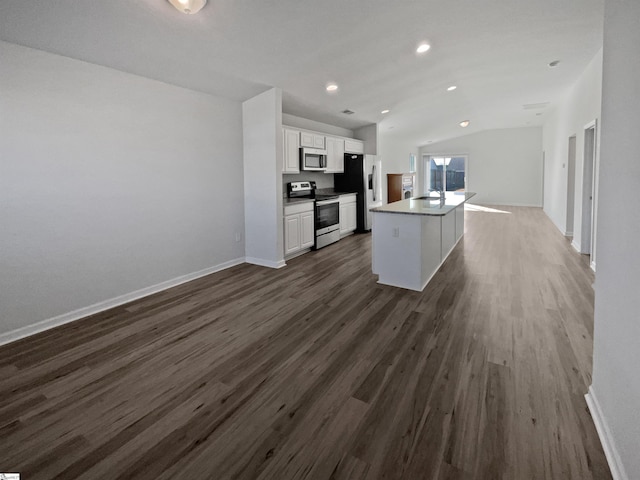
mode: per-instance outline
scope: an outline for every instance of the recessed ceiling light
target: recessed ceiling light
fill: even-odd
[[[326,86],[326,90],[329,92],[333,92],[338,90],[338,88],[337,84],[331,83]]]
[[[423,53],[427,52],[430,48],[430,45],[426,43],[423,43],[419,45],[416,50],[417,53]]]
[[[557,66],[560,62],[560,60],[555,60],[551,62],[547,65],[551,68],[553,68]]]
[[[447,91],[452,91],[458,88],[456,87],[458,86],[453,85],[451,87],[450,85],[447,89]]]
[[[460,121],[459,125],[464,128],[468,126],[470,123],[470,121],[469,120],[465,120],[461,122]]]
[[[183,13],[188,14],[194,14],[200,11],[206,4],[208,0],[168,0],[175,8]]]
[[[383,114],[389,113],[390,110],[386,109],[384,110],[383,111],[382,109],[381,114]]]

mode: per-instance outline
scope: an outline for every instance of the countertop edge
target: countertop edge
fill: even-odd
[[[437,210],[420,212],[412,211],[408,211],[388,210],[384,208],[390,204],[368,210],[373,213],[381,213],[394,214],[407,215],[430,216],[444,216],[451,212],[471,199],[477,193],[473,192],[466,192],[464,200],[461,201],[455,205],[446,205],[445,203],[446,210]],[[401,202],[405,202],[418,199],[415,196],[414,198],[400,201]]]

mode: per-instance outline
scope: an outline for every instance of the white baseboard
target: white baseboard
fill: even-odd
[[[564,236],[569,237],[573,237],[573,232],[571,231],[565,231],[564,234]]]
[[[308,249],[305,249],[285,257],[284,261],[286,266],[286,261],[301,256],[310,252],[311,250],[311,248],[306,248]]]
[[[590,386],[588,392],[585,397],[599,437],[614,480],[629,480],[616,447],[615,443],[601,410],[592,386]]]
[[[578,253],[582,253],[580,244],[579,244],[572,240],[571,245]]]
[[[562,227],[557,223],[555,221],[549,214],[546,210],[543,209],[543,211],[549,220],[551,220],[552,224],[558,229],[563,236],[567,236],[565,231],[564,228],[565,227]]]
[[[490,202],[492,201],[475,202],[471,201],[470,203],[475,203],[479,205],[489,206],[506,206],[523,207],[542,208],[542,205],[538,204],[517,203],[511,202]]]
[[[596,263],[597,262],[594,261],[590,262],[590,266],[592,270],[592,271],[596,272]]]
[[[261,259],[253,257],[246,257],[245,262],[256,265],[261,266],[278,269],[286,266],[285,260],[280,260],[276,262],[269,260]]]
[[[153,294],[161,291],[234,266],[245,262],[245,258],[238,258],[227,262],[195,272],[177,277],[169,280],[103,301],[66,313],[23,327],[4,333],[0,334],[0,346],[41,332],[109,309]]]

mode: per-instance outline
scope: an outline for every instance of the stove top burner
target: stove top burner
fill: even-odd
[[[338,199],[339,197],[338,195],[330,194],[316,194],[315,197],[316,200],[323,200]]]

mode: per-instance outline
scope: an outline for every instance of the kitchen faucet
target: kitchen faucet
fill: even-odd
[[[429,189],[429,192],[434,192],[438,193],[441,201],[444,201],[445,199],[445,190],[443,189]]]

